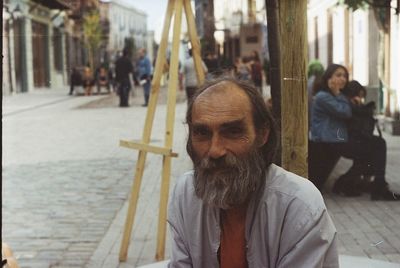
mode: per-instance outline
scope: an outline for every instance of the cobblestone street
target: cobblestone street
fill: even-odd
[[[32,93],[29,100],[25,95],[14,96],[18,101],[6,99],[3,104],[3,188],[2,229],[3,241],[9,244],[16,256],[21,267],[84,267],[107,231],[112,221],[126,200],[131,186],[137,153],[118,146],[119,139],[140,139],[146,109],[140,106],[142,99],[141,95],[131,99],[132,106],[127,109],[119,109],[117,96],[66,97],[62,92]],[[163,132],[163,124],[155,124],[152,143],[162,142]],[[160,110],[161,119],[164,113]]]
[[[94,251],[106,231],[116,212],[122,205],[127,195],[126,187],[130,182],[130,175],[132,171],[132,163],[129,159],[105,158],[103,159],[73,160],[66,160],[55,162],[43,162],[36,164],[12,165],[5,168],[3,173],[4,183],[3,231],[4,239],[15,249],[22,267],[53,267],[73,265],[77,267],[82,267]]]

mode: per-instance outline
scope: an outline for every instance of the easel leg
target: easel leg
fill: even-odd
[[[171,166],[171,157],[167,156],[163,160],[163,169],[161,189],[160,196],[159,217],[158,228],[158,233],[157,244],[156,255],[155,257],[158,262],[164,259],[165,253],[166,229],[167,207],[168,203],[169,189],[170,182]]]
[[[174,123],[176,100],[176,90],[178,86],[178,77],[179,55],[180,36],[183,4],[183,0],[178,0],[175,4],[175,11],[172,48],[170,69],[169,70],[169,75],[170,79],[168,87],[167,116],[165,139],[165,148],[172,148],[173,142]],[[171,169],[171,157],[165,156],[163,163],[163,169],[162,188],[160,194],[160,200],[159,219],[157,243],[156,260],[164,260],[165,247],[166,225],[167,208],[169,189],[169,184]]]
[[[126,261],[127,257],[127,253],[131,236],[132,227],[134,221],[139,194],[146,158],[147,153],[143,151],[139,151],[139,155],[136,170],[134,181],[131,190],[131,194],[129,202],[128,211],[125,224],[124,232],[122,237],[122,241],[119,254],[119,261]]]
[[[152,80],[153,88],[150,97],[149,105],[146,116],[146,120],[142,139],[143,143],[148,144],[150,140],[151,133],[158,96],[162,71],[165,60],[165,55],[167,46],[169,30],[172,16],[173,16],[175,4],[175,0],[169,0],[167,8],[162,37],[156,62],[156,66],[153,81]],[[134,221],[141,183],[143,175],[146,158],[146,151],[139,151],[139,153],[134,180],[131,190],[131,194],[128,209],[119,255],[119,259],[121,262],[126,261],[129,244],[131,237],[131,233]]]
[[[200,44],[197,33],[196,28],[194,16],[191,7],[190,0],[183,0],[184,2],[184,7],[188,28],[189,38],[191,42],[192,46],[193,57],[198,83],[199,85],[203,83],[205,79],[205,76],[201,58],[200,51]]]

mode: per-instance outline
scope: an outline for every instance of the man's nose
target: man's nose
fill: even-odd
[[[211,140],[210,149],[209,147],[208,155],[209,157],[214,159],[218,159],[226,155],[226,150],[225,145],[223,139],[222,140],[220,136],[214,135]]]

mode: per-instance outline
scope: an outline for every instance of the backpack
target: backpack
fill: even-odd
[[[380,137],[381,136],[381,132],[376,120],[373,116],[373,112],[375,108],[375,102],[371,102],[365,105],[352,106],[352,117],[348,123],[348,129],[350,137],[356,140],[370,138],[375,134],[373,134],[376,126]]]

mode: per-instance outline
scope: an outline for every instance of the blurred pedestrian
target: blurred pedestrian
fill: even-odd
[[[84,68],[83,77],[83,85],[85,92],[85,96],[89,96],[92,94],[92,90],[95,83],[93,72],[89,66],[87,66]]]
[[[245,63],[241,57],[237,57],[235,63],[235,67],[234,72],[235,70],[235,75],[238,79],[246,81],[250,81],[251,77],[250,72],[251,71],[249,65]]]
[[[72,70],[70,78],[70,88],[69,95],[72,95],[74,91],[74,87],[78,86],[82,86],[82,77],[77,67],[74,67]]]
[[[198,85],[198,81],[195,67],[194,60],[192,56],[192,49],[189,49],[188,53],[189,57],[185,60],[183,67],[183,73],[185,85],[185,89],[187,98],[187,102],[189,102],[199,84]],[[207,74],[208,69],[204,62],[202,60],[202,65],[204,73]]]
[[[96,80],[97,94],[100,94],[101,92],[101,88],[104,87],[106,88],[108,93],[110,93],[110,85],[111,83],[109,73],[107,69],[104,65],[103,65],[96,70],[96,74],[95,76]]]
[[[216,77],[221,74],[221,72],[219,68],[220,67],[219,64],[218,59],[216,54],[211,52],[206,52],[204,62],[208,70],[207,76],[209,80],[210,79],[214,77]]]
[[[151,63],[149,59],[146,54],[146,49],[142,48],[143,49],[140,49],[138,53],[139,55],[139,60],[137,65],[138,67],[139,81],[142,86],[143,86],[144,94],[144,102],[143,107],[147,107],[148,105],[149,98],[150,94],[151,82],[151,78],[152,72],[151,67]]]
[[[262,95],[262,74],[263,70],[258,52],[254,50],[255,51],[252,51],[250,67],[251,69],[251,78],[255,86],[260,92]]]
[[[116,61],[115,68],[115,80],[118,85],[118,92],[120,99],[119,107],[128,107],[129,105],[129,92],[132,86],[132,82],[133,66],[129,57],[129,52],[127,48],[125,48],[121,57]]]
[[[364,105],[363,100],[366,94],[365,88],[357,81],[353,80],[348,83],[347,87],[343,90],[343,94],[349,98],[352,111],[352,116],[348,122],[349,142],[347,148],[347,153],[349,158],[353,159],[353,164],[350,169],[335,182],[334,191],[339,192],[343,189],[355,188],[359,191],[364,190],[370,191],[372,200],[400,201],[400,194],[395,194],[388,189],[388,185],[385,179],[385,175],[387,154],[386,142],[382,137],[378,128],[379,135],[374,135],[376,121],[373,115],[375,107],[375,102],[370,102]],[[360,177],[365,175],[368,179],[371,174],[374,178],[372,184]]]

